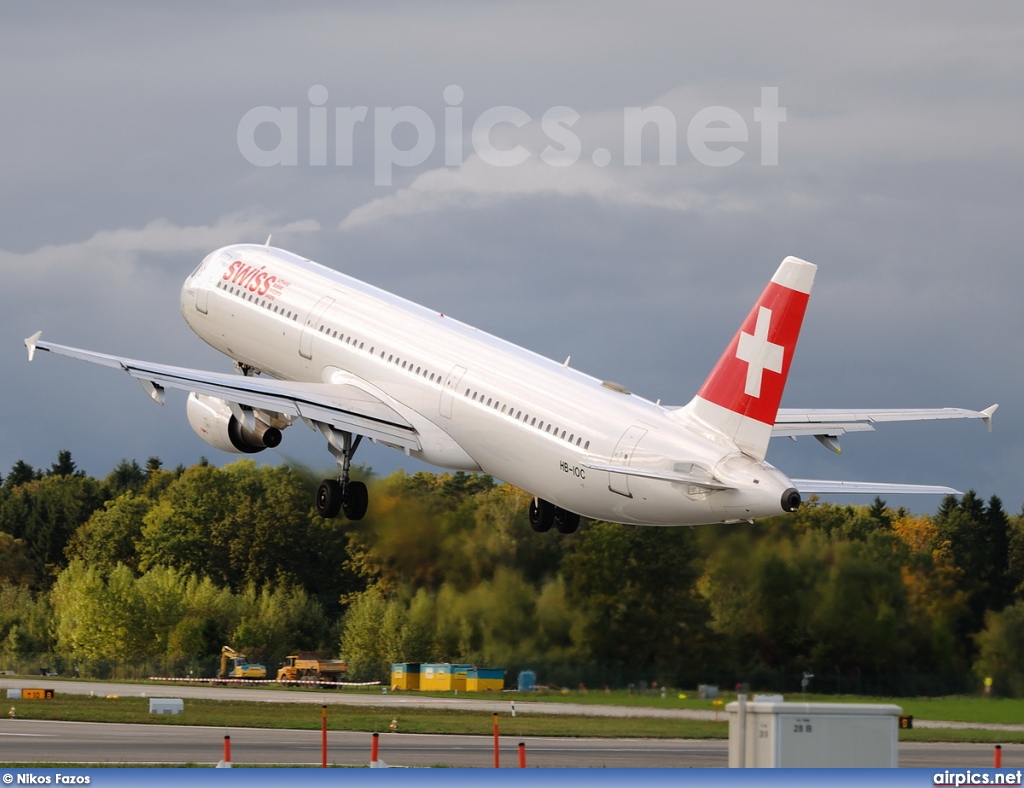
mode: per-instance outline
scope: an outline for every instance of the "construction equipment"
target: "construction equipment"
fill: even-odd
[[[340,681],[347,671],[347,663],[343,660],[327,660],[321,659],[314,653],[303,653],[298,655],[287,656],[284,663],[277,673],[277,682],[283,685],[305,682],[317,684],[321,682],[333,682]]]
[[[264,665],[255,663],[248,663],[246,656],[225,645],[222,649],[221,654],[220,667],[217,677],[219,679],[235,678],[254,679],[265,679],[268,674]]]

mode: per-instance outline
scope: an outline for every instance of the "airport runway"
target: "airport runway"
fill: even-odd
[[[232,761],[237,765],[319,765],[321,761],[321,732],[309,731],[39,721],[0,719],[0,763],[150,764],[216,764],[223,756],[223,736],[231,736]],[[706,768],[727,766],[727,741],[719,740],[583,739],[525,737],[528,767]],[[486,736],[388,734],[380,734],[379,758],[391,766],[493,767],[493,738]],[[900,766],[932,769],[991,767],[993,751],[992,745],[933,743],[902,743],[899,748]],[[334,731],[328,733],[328,763],[362,767],[369,764],[372,734]],[[518,739],[506,736],[501,739],[501,767],[518,767]],[[1003,767],[1024,767],[1024,746],[1003,748]]]
[[[223,756],[223,736],[230,735],[232,761],[237,764],[319,765],[321,761],[321,731],[308,731],[151,725],[0,720],[0,763],[25,762],[119,764],[170,763],[216,764]],[[636,767],[725,766],[727,758],[724,741],[610,739],[525,738],[528,766],[561,767]],[[385,734],[379,736],[379,758],[392,766],[493,767],[493,738],[488,736]],[[328,763],[343,765],[368,765],[373,734],[331,731],[328,735]],[[502,737],[500,753],[502,767],[518,767],[518,738]]]

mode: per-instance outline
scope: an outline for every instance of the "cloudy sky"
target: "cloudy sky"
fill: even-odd
[[[774,442],[768,459],[795,476],[945,484],[1000,496],[1015,513],[1024,504],[1023,269],[1020,249],[1024,187],[1024,11],[1018,3],[892,3],[462,2],[432,3],[293,3],[271,11],[240,3],[168,5],[5,3],[0,15],[0,361],[0,474],[20,458],[44,468],[66,447],[85,471],[102,477],[122,458],[161,457],[167,465],[231,461],[190,432],[180,394],[159,409],[128,376],[48,355],[29,366],[21,340],[40,329],[49,340],[156,361],[223,370],[231,365],[192,335],[179,316],[180,283],[205,254],[220,245],[265,239],[548,355],[669,404],[689,401],[783,256],[793,254],[820,265],[784,407],[1000,407],[991,436],[976,422],[898,425],[847,437],[840,457],[808,439]],[[289,458],[329,470],[333,464],[320,439],[297,425],[267,462]],[[396,453],[368,447],[357,458],[386,473],[406,461]],[[657,120],[636,133],[635,112]],[[917,511],[933,511],[937,499],[912,501]]]

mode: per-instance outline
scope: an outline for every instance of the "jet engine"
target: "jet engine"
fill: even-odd
[[[225,452],[250,454],[278,446],[282,438],[281,429],[268,423],[259,415],[252,413],[252,428],[248,427],[235,416],[231,406],[225,400],[192,392],[188,396],[186,408],[189,424],[199,437],[212,446]]]

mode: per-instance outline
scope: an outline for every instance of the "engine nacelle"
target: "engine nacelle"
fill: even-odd
[[[225,452],[250,454],[278,446],[282,438],[281,430],[256,418],[254,429],[248,429],[233,415],[231,408],[225,400],[191,392],[187,400],[186,410],[189,424],[199,437],[212,446]]]

